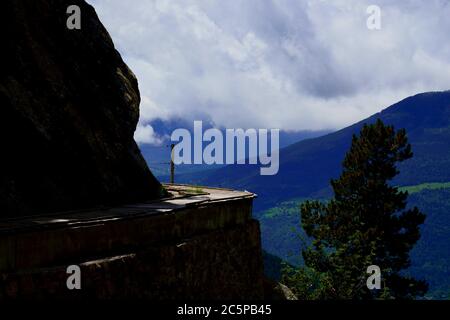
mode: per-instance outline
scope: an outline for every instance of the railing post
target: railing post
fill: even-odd
[[[174,160],[174,148],[175,144],[171,144],[171,153],[170,170],[170,183],[174,184],[174,173],[175,169]]]

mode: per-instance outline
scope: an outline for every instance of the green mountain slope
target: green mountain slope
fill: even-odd
[[[341,171],[341,162],[350,145],[352,135],[358,132],[364,123],[372,123],[379,117],[387,124],[406,129],[415,156],[398,167],[401,173],[393,183],[410,192],[409,205],[417,205],[427,216],[422,232],[422,237],[412,252],[412,264],[409,271],[418,277],[427,279],[430,283],[430,295],[439,298],[448,298],[450,294],[450,211],[450,153],[450,91],[420,94],[403,100],[363,121],[333,133],[320,137],[302,141],[280,150],[280,170],[276,176],[259,176],[259,166],[241,165],[231,165],[220,169],[181,178],[188,182],[250,190],[257,193],[259,197],[255,203],[255,214],[261,223],[263,246],[268,253],[279,256],[291,263],[301,263],[299,257],[302,233],[299,224],[299,204],[304,199],[328,198],[331,194],[329,179],[338,177]],[[271,274],[275,264],[271,263]]]
[[[421,229],[421,238],[411,253],[411,266],[407,272],[418,278],[426,279],[430,285],[429,297],[444,299],[450,298],[450,183],[433,184],[410,186],[403,188],[414,192],[410,194],[408,203],[410,207],[416,206],[428,215]],[[297,265],[301,265],[300,253],[302,247],[307,240],[300,226],[300,217],[299,206],[304,199],[294,199],[280,203],[278,206],[256,213],[261,224],[263,246],[268,253],[277,256],[290,263]],[[271,274],[276,274],[273,262],[270,267]],[[432,188],[424,188],[429,185]]]
[[[400,166],[401,173],[395,183],[399,185],[414,185],[430,182],[446,182],[450,180],[450,91],[420,94],[403,100],[363,121],[333,133],[317,138],[305,140],[280,150],[280,170],[276,176],[260,176],[259,166],[249,165],[230,165],[217,170],[179,177],[178,181],[250,190],[257,193],[259,197],[255,204],[257,210],[271,207],[284,200],[301,197],[314,197],[329,196],[329,183],[330,179],[338,176],[341,170],[341,162],[350,145],[352,135],[358,132],[364,123],[371,123],[380,117],[385,123],[393,125],[397,128],[405,128],[413,148],[414,157]]]

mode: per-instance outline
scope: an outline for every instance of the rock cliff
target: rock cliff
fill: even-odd
[[[133,138],[139,115],[140,99],[137,80],[114,47],[112,40],[91,6],[80,0],[7,0],[2,2],[0,13],[0,36],[2,40],[0,67],[0,144],[1,148],[0,173],[0,218],[87,207],[125,203],[157,198],[161,193],[161,186],[148,169]],[[71,5],[78,5],[81,9],[81,30],[69,30],[66,25],[68,17],[67,8]]]
[[[166,299],[213,300],[244,299],[261,300],[265,297],[259,223],[252,218],[252,205],[255,194],[207,187],[193,193],[190,186],[167,185],[163,188],[148,169],[133,138],[139,115],[139,92],[136,78],[124,63],[92,7],[80,0],[5,0],[0,11],[0,32],[3,56],[0,60],[0,234],[0,300],[17,299],[146,299],[155,300]],[[66,26],[68,5],[78,5],[81,9],[81,30],[69,30]],[[79,288],[68,286],[70,269],[78,270]]]

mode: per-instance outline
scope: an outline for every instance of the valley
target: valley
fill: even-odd
[[[261,177],[250,165],[231,165],[216,169],[179,175],[178,181],[182,182],[250,190],[259,195],[254,204],[254,214],[261,224],[263,248],[270,254],[281,258],[293,264],[301,264],[300,251],[302,241],[306,241],[299,226],[300,216],[299,204],[307,199],[326,199],[331,197],[330,179],[338,177],[341,171],[341,162],[351,142],[352,135],[358,132],[364,123],[372,123],[379,118],[398,129],[405,128],[414,153],[414,157],[399,166],[400,175],[391,183],[410,193],[408,205],[417,207],[428,215],[422,229],[422,237],[411,253],[411,266],[408,271],[420,278],[426,279],[430,284],[429,296],[445,300],[450,294],[450,127],[450,91],[419,94],[405,99],[368,118],[346,128],[318,137],[304,140],[290,145],[280,150],[280,166],[278,175]]]

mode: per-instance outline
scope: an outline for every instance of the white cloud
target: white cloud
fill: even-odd
[[[91,0],[124,58],[138,77],[142,96],[141,113],[141,125],[158,118],[168,120],[175,117],[193,120],[200,114],[207,116],[219,126],[275,128],[291,130],[340,128],[368,116],[401,99],[419,92],[450,89],[450,43],[447,38],[450,31],[450,6],[448,0],[431,0],[377,1],[382,11],[382,30],[370,31],[366,26],[366,8],[374,1],[364,0],[305,1],[285,0],[139,0],[132,3],[120,0]],[[140,131],[151,129],[141,126]]]
[[[163,138],[156,134],[152,126],[148,124],[141,124],[143,125],[138,125],[138,126],[135,132],[134,137],[135,141],[139,144],[148,144],[157,146],[162,144],[163,140]]]

